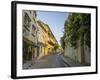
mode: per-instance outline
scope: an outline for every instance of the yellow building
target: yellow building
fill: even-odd
[[[51,30],[48,25],[39,20],[37,22],[38,24],[42,29],[44,33],[45,37],[44,39],[45,43],[44,55],[48,55],[52,53],[54,53],[54,48],[55,44],[59,44],[58,43],[53,34]]]

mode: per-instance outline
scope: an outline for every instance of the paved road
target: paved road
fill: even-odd
[[[51,68],[64,67],[68,67],[69,65],[64,62],[62,58],[61,54],[51,54],[53,55],[49,55],[45,57],[44,57],[39,60],[33,65],[29,67],[30,69],[43,68]]]

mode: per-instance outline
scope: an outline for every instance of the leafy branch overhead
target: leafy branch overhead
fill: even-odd
[[[91,18],[90,20],[90,14],[78,13],[70,13],[70,14],[68,18],[65,22],[64,27],[65,25],[64,30],[64,34],[62,39],[61,37],[61,41],[62,41],[64,45],[64,41],[66,45],[68,42],[72,45],[70,46],[72,46],[76,48],[77,46],[77,41],[80,40],[81,44],[81,45],[86,44],[89,48],[90,46],[90,42],[91,36],[90,38],[91,32],[90,33],[91,27],[90,22]]]

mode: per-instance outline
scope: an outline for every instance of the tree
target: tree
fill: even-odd
[[[86,45],[90,48],[90,32],[91,34],[90,29],[90,14],[78,13],[73,13],[69,15],[68,20],[66,20],[64,26],[65,24],[64,30],[65,28],[64,36],[65,34],[65,40],[66,44],[68,41],[71,45],[72,46],[76,48],[77,46],[77,40],[79,40],[81,36],[81,42],[82,46],[84,43],[83,43],[84,41]]]
[[[64,42],[65,36],[63,36],[63,38],[62,36],[60,40],[61,46],[64,50],[65,48],[65,40]]]
[[[86,45],[90,48],[91,48],[91,44],[90,46],[91,40],[91,26],[90,21],[91,15],[90,14],[80,13],[71,13],[68,18],[65,22],[64,27],[64,34],[62,38],[61,36],[61,41],[62,39],[61,44],[65,49],[66,46],[70,44],[72,48],[73,47],[77,49],[79,43],[81,52],[80,55],[81,53],[81,60],[83,64],[85,61],[85,60],[84,56],[85,58],[84,54],[85,56],[84,52],[85,50],[84,49],[84,45]]]
[[[59,47],[58,43],[57,45],[56,43],[54,47],[55,53],[56,51]]]

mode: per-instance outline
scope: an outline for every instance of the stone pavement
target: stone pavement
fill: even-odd
[[[73,60],[68,57],[66,57],[62,54],[58,53],[56,54],[54,54],[48,55],[39,59],[31,61],[27,61],[23,66],[23,69],[29,69],[42,68],[51,68],[64,67],[75,67],[86,66],[90,66],[86,64],[82,64]]]

